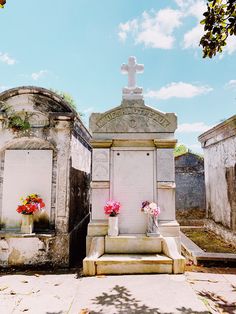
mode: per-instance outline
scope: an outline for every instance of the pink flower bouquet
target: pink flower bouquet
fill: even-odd
[[[120,206],[120,202],[115,201],[111,200],[109,201],[107,201],[104,207],[104,210],[105,214],[111,217],[114,217],[118,215],[119,214]]]
[[[152,216],[157,217],[160,213],[161,212],[160,208],[156,203],[152,202],[151,203],[148,201],[144,201],[143,203],[142,201],[142,206],[141,211],[142,211],[146,214],[148,214]]]

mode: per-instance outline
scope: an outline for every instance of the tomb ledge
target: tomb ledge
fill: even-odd
[[[15,231],[0,231],[0,238],[35,238],[33,237],[40,238],[48,238],[55,237],[56,235],[55,231],[49,232],[45,232],[26,234]]]

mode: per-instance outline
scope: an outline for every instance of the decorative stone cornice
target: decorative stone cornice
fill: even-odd
[[[177,141],[176,139],[154,139],[154,145],[158,148],[175,148]]]
[[[236,136],[236,114],[228,119],[205,132],[198,137],[198,139],[201,144],[202,148],[205,148],[211,145],[213,145],[221,141],[231,137]]]
[[[157,188],[160,189],[175,189],[176,187],[175,182],[170,182],[161,181],[157,182]]]
[[[110,148],[112,146],[113,142],[113,140],[92,140],[94,141],[90,141],[92,142],[90,143],[93,148]]]
[[[154,145],[153,140],[141,140],[127,139],[121,140],[123,139],[116,139],[118,140],[113,140],[113,147],[154,147]]]
[[[110,187],[110,182],[108,181],[93,181],[90,183],[90,187],[93,189],[109,189]]]

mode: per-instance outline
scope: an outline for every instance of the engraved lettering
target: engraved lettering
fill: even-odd
[[[133,107],[125,107],[127,108],[113,110],[102,117],[100,117],[102,118],[96,122],[97,126],[101,128],[111,121],[117,118],[122,116],[131,115],[146,116],[154,121],[164,127],[170,126],[170,122],[164,117],[160,114],[154,112],[150,109]]]

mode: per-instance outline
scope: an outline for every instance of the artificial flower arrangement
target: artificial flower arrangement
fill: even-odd
[[[30,194],[24,199],[22,196],[21,199],[22,205],[19,205],[16,210],[19,213],[25,215],[32,215],[39,211],[43,208],[45,207],[45,203],[43,202],[42,198],[40,198],[38,194]]]
[[[156,203],[147,201],[143,201],[145,202],[142,202],[142,206],[141,211],[152,216],[157,217],[160,213],[161,212],[160,208]]]
[[[104,207],[104,210],[105,214],[111,217],[114,217],[118,215],[120,210],[120,202],[114,201],[115,200],[111,200],[107,201]]]

